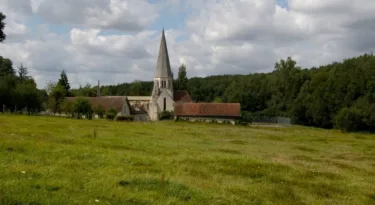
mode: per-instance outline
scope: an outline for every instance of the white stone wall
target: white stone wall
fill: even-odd
[[[236,120],[234,119],[229,119],[231,118],[226,119],[218,118],[211,118],[191,117],[179,117],[180,119],[189,121],[190,122],[205,122],[210,123],[214,122],[220,124],[222,124],[228,122],[233,125],[236,125]],[[176,116],[175,119],[177,118]]]
[[[164,110],[164,97],[166,100],[166,111],[174,111],[174,102],[171,95],[166,91],[167,90],[163,91],[157,99],[156,101],[158,109],[158,112],[163,112]]]

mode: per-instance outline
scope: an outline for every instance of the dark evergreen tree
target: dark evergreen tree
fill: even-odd
[[[65,90],[66,95],[69,96],[70,96],[70,86],[67,75],[66,74],[64,70],[63,70],[60,75],[60,79],[58,81],[57,85],[58,85],[64,88]]]
[[[186,67],[183,63],[179,68],[177,82],[176,80],[175,86],[177,86],[173,89],[178,90],[187,90],[188,88],[188,80],[187,76]]]
[[[0,42],[3,42],[6,38],[6,34],[4,32],[5,25],[6,25],[4,21],[5,21],[6,17],[3,13],[0,12]]]

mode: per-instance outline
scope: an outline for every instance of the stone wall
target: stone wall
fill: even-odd
[[[204,117],[175,117],[175,119],[179,119],[184,121],[195,122],[203,122],[212,123],[225,124],[229,124],[236,125],[236,119],[228,118],[218,118],[212,117],[214,118]]]

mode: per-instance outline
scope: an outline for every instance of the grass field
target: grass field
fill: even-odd
[[[277,128],[273,127],[245,127],[226,125],[178,123],[170,122],[140,123],[119,123],[102,120],[76,120],[51,117],[36,117],[0,115],[0,204],[34,205],[45,204],[211,204],[305,204],[353,205],[375,204],[375,135],[363,134],[344,134],[337,131],[298,127]]]

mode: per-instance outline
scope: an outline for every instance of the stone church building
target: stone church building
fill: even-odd
[[[201,117],[210,118],[214,117],[225,118],[238,118],[240,115],[240,107],[239,103],[193,103],[191,98],[188,92],[184,90],[174,90],[173,85],[173,74],[171,69],[165,34],[163,29],[159,50],[154,78],[154,84],[151,96],[111,96],[83,97],[88,99],[92,106],[102,105],[106,109],[115,108],[119,115],[134,115],[136,121],[146,121],[148,120],[155,121],[159,119],[159,114],[164,111],[170,111],[174,112],[176,108],[177,114],[183,117]],[[67,100],[71,102],[75,101],[78,97],[68,97]]]

